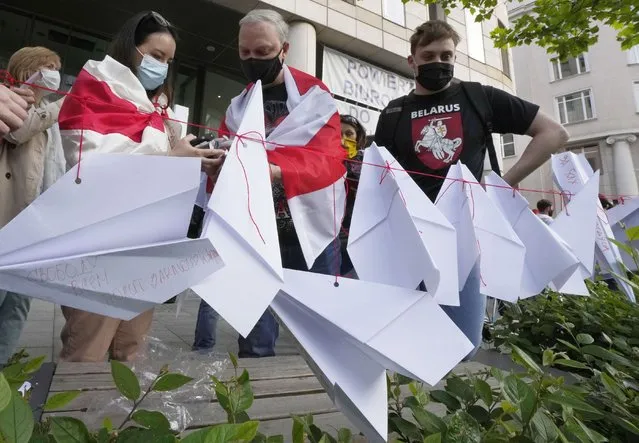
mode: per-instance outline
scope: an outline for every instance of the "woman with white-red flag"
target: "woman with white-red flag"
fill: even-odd
[[[346,170],[343,164],[345,153],[341,145],[341,124],[335,101],[326,86],[319,79],[284,64],[289,50],[288,27],[279,12],[257,9],[248,13],[240,22],[238,45],[242,70],[250,83],[243,93],[232,100],[220,129],[220,135],[232,136],[236,134],[248,101],[248,92],[258,80],[262,82],[267,154],[271,169],[275,209],[283,267],[293,269],[335,275],[339,273],[341,260],[338,236],[343,216],[346,194],[344,180]],[[239,357],[264,357],[273,355],[279,327],[272,314],[267,310],[248,337],[239,339]],[[215,345],[215,326],[218,315],[205,303],[201,303],[193,349],[207,349]]]
[[[224,151],[197,149],[191,145],[192,134],[180,140],[180,125],[169,120],[172,95],[170,83],[172,62],[175,55],[177,34],[174,27],[157,12],[143,12],[129,19],[117,33],[104,60],[87,62],[78,76],[60,112],[59,123],[68,167],[74,166],[81,158],[94,152],[202,157],[202,170],[213,177],[221,165]],[[148,311],[129,321],[124,321],[67,307],[62,307],[66,322],[61,335],[63,343],[60,359],[64,361],[102,361],[108,351],[112,359],[127,361],[134,356],[151,325],[153,310]]]

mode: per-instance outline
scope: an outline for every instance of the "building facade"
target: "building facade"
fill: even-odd
[[[38,0],[5,0],[0,2],[0,69],[4,68],[11,54],[22,46],[41,45],[57,51],[62,59],[63,88],[68,90],[87,59],[103,59],[110,38],[127,18],[141,10],[154,9],[177,26],[180,36],[176,54],[175,103],[188,108],[188,120],[216,129],[230,100],[242,90],[245,83],[240,70],[237,46],[238,22],[249,10],[260,7],[278,10],[291,25],[288,64],[323,79],[335,95],[340,111],[354,115],[362,121],[371,135],[374,131],[379,113],[391,99],[407,93],[413,88],[414,80],[406,59],[410,53],[409,38],[416,27],[430,18],[447,19],[462,37],[456,64],[456,78],[477,81],[511,92],[515,91],[509,52],[494,48],[489,34],[495,27],[508,25],[507,8],[501,3],[492,20],[478,24],[466,10],[455,10],[446,18],[440,6],[394,0],[182,0],[141,0],[133,4],[125,0],[69,0],[55,4]]]
[[[615,38],[617,33],[608,26],[600,25],[599,41],[585,53],[565,61],[550,61],[554,57],[538,46],[523,46],[512,49],[519,96],[539,104],[544,111],[562,123],[571,135],[566,149],[578,153],[584,153],[594,170],[601,170],[600,192],[609,196],[625,195],[639,195],[639,189],[636,176],[639,165],[639,46],[624,52]],[[517,161],[529,140],[525,137],[506,136],[503,141],[505,170]],[[553,189],[552,171],[549,162],[522,183],[522,188]],[[509,12],[512,21],[530,11],[530,2],[515,5]],[[541,198],[554,198],[550,193],[542,194],[526,193],[531,204]]]

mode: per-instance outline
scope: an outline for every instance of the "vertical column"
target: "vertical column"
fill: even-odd
[[[312,24],[304,22],[294,22],[290,24],[289,39],[290,47],[286,62],[290,66],[305,72],[311,75],[316,75],[316,36],[316,30]]]
[[[637,137],[632,134],[625,134],[616,136],[608,137],[605,142],[613,148],[613,161],[616,190],[617,194],[624,195],[639,195],[639,188],[636,177],[630,148],[630,144],[637,142]]]

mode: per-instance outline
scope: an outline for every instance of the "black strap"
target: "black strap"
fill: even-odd
[[[490,103],[483,87],[480,83],[474,82],[460,82],[462,88],[475,112],[479,117],[483,127],[485,136],[485,144],[489,158],[491,168],[497,175],[501,176],[501,172],[496,150],[493,140],[492,135],[493,128],[492,123],[492,110]]]

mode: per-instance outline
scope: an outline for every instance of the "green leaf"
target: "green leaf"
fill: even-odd
[[[626,229],[626,233],[629,241],[632,241],[639,240],[639,226],[637,226]]]
[[[446,391],[451,394],[464,401],[468,402],[474,400],[474,391],[471,385],[458,376],[453,375],[447,379],[445,387]]]
[[[117,443],[173,443],[177,440],[174,435],[166,431],[165,432],[141,428],[129,427],[121,432],[118,436]]]
[[[11,400],[8,406],[3,409],[0,413],[0,434],[3,434],[10,443],[28,443],[33,432],[34,424],[33,414],[30,407],[17,391],[12,390],[11,395]]]
[[[587,365],[581,362],[574,360],[561,359],[557,359],[554,363],[557,365],[560,365],[573,368],[580,369],[590,369]]]
[[[587,412],[595,415],[599,417],[604,416],[599,410],[582,400],[573,397],[568,395],[563,395],[556,393],[545,395],[544,399],[558,405],[571,408],[578,411]]]
[[[32,374],[38,371],[41,367],[43,363],[46,358],[46,356],[41,356],[26,362],[26,363],[23,370],[26,374]]]
[[[10,403],[12,395],[11,394],[12,391],[3,373],[0,371],[0,412],[4,410]]]
[[[152,390],[158,392],[165,392],[175,390],[192,381],[193,378],[177,373],[169,373],[160,377],[153,386]]]
[[[239,386],[239,396],[237,406],[238,412],[247,411],[252,405],[254,400],[254,396],[251,384],[248,380],[248,373],[245,369],[243,376],[246,374],[247,381]]]
[[[601,380],[603,384],[607,391],[614,395],[620,401],[625,403],[628,399],[623,390],[619,385],[614,379],[604,372],[600,373]]]
[[[97,443],[109,443],[110,439],[110,434],[109,436],[110,431],[105,428],[103,428],[98,431],[97,438]],[[48,441],[45,443],[49,443]]]
[[[135,374],[127,366],[116,360],[111,360],[111,373],[115,384],[118,390],[123,396],[132,401],[137,401],[141,394],[139,382]]]
[[[551,349],[547,349],[543,351],[542,362],[543,366],[550,366],[553,364],[553,360],[555,355],[553,351]]]
[[[284,443],[284,436],[282,435],[278,435],[274,436],[270,436],[268,438],[267,436],[266,443]]]
[[[594,338],[590,335],[585,333],[581,333],[576,336],[576,338],[577,342],[581,345],[589,345],[595,342]]]
[[[252,441],[256,434],[260,423],[256,421],[250,421],[242,424],[225,424],[214,426],[212,430],[206,435],[205,443],[215,443],[240,442],[248,442]]]
[[[111,432],[113,429],[113,425],[112,420],[108,417],[106,417],[103,422],[103,427],[109,432]]]
[[[161,412],[144,410],[141,409],[134,412],[131,418],[137,423],[142,426],[151,429],[163,431],[167,431],[171,429],[168,419]]]
[[[462,410],[455,412],[449,419],[446,435],[446,443],[480,443],[481,439],[481,430],[480,426],[472,416]]]
[[[229,357],[234,368],[237,369],[239,365],[238,360],[236,355],[232,353],[229,353]]]
[[[540,437],[541,441],[548,442],[555,442],[559,435],[559,430],[552,419],[547,416],[542,410],[538,410],[532,418],[531,423],[536,435]]]
[[[85,424],[78,419],[65,417],[53,417],[51,420],[50,434],[54,437],[57,443],[90,443],[91,439],[89,432]]]
[[[567,341],[561,339],[557,339],[556,338],[557,342],[561,343],[570,349],[578,353],[581,353],[581,351],[573,344]]]
[[[250,382],[250,379],[248,371],[245,368],[237,381],[238,384],[242,385]]]
[[[56,393],[48,398],[44,406],[44,411],[50,411],[62,408],[77,398],[81,393],[81,391],[72,391]]]
[[[304,429],[305,427],[303,421],[298,417],[293,417],[292,438],[293,443],[304,443]]]
[[[405,437],[411,441],[415,440],[419,440],[422,438],[422,434],[416,425],[406,420],[401,417],[395,416],[389,416],[389,430],[392,430]]]
[[[492,389],[489,384],[485,381],[477,378],[474,382],[476,391],[478,392],[479,396],[484,403],[487,407],[491,407],[493,402],[493,396]]]
[[[189,433],[188,435],[181,439],[181,443],[205,443],[208,433],[212,431],[214,427],[209,427],[205,428]],[[150,443],[152,442],[147,442]]]
[[[438,434],[432,434],[424,438],[423,443],[442,443],[442,434],[440,433],[436,433]]]
[[[446,425],[443,420],[431,412],[420,407],[418,408],[413,408],[412,411],[415,420],[423,430],[427,433],[433,433],[442,432],[442,433],[446,431]]]
[[[512,345],[513,354],[517,356],[523,365],[530,370],[542,374],[543,370],[539,366],[530,356],[518,347],[516,345]]]
[[[536,406],[536,397],[535,393],[531,387],[515,375],[511,375],[507,377],[502,385],[502,390],[506,399],[515,405],[519,405],[519,409],[522,421],[525,424],[530,421],[535,412]]]
[[[616,424],[621,427],[627,431],[639,436],[639,428],[629,421],[621,417],[617,417],[616,415],[612,414],[605,417],[610,421]]]
[[[454,397],[447,392],[439,390],[435,390],[430,392],[431,399],[435,402],[445,404],[449,411],[456,411],[460,409],[461,405],[459,401]]]
[[[341,428],[338,432],[338,443],[351,443],[352,439],[352,432],[350,429],[346,428]]]
[[[468,413],[480,424],[487,424],[490,420],[490,413],[484,407],[477,405],[473,405],[468,408]]]
[[[608,361],[619,362],[626,364],[626,360],[621,356],[601,347],[596,345],[591,345],[581,348],[583,353]]]

